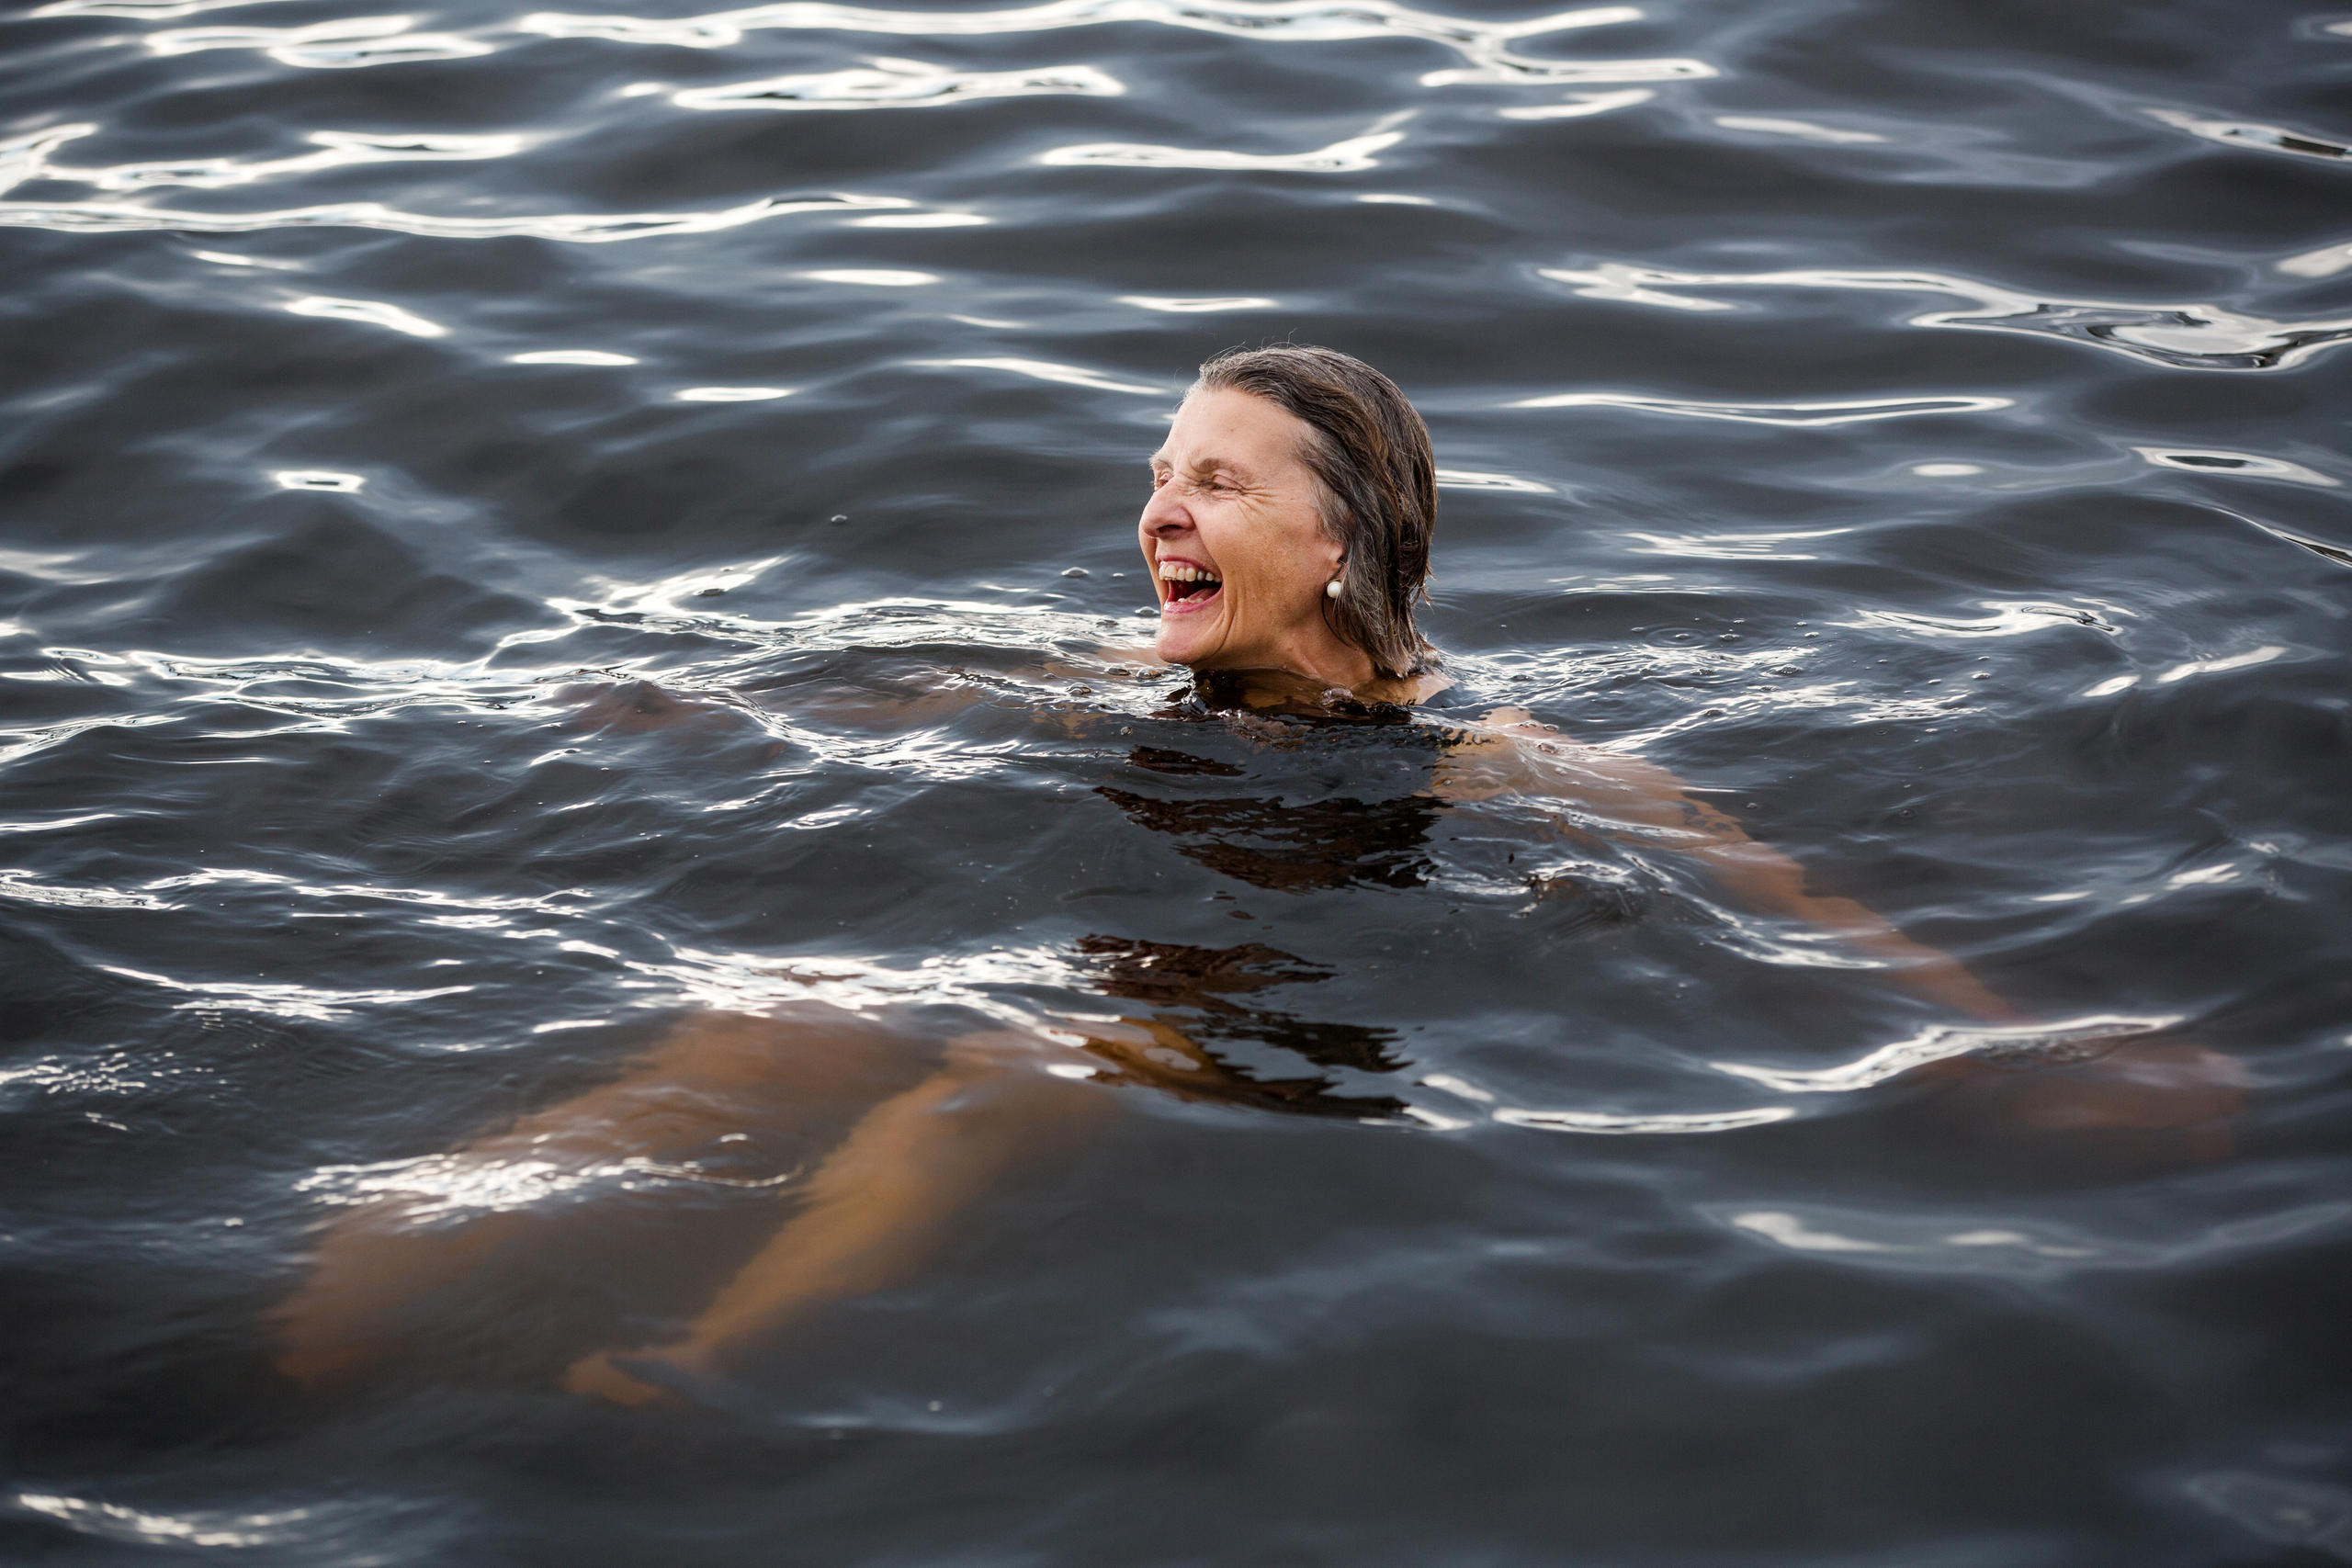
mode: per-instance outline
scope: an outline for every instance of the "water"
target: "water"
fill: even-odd
[[[397,15],[322,0],[62,0],[9,14],[0,99],[8,167],[0,845],[9,1561],[84,1563],[2209,1563],[2351,1559],[2351,781],[2346,729],[2352,16],[2277,3],[1955,8],[1915,0],[1601,6],[1060,0],[1046,6],[568,15],[469,1]],[[1962,958],[2031,1020],[2133,1019],[2230,1062],[2195,1125],[2066,1126],[2116,1073],[1984,1034],[1574,800],[1433,798],[1431,727],[1235,717],[1098,649],[1148,633],[1131,526],[1161,420],[1204,353],[1284,335],[1363,355],[1415,397],[1448,475],[1429,621],[1467,692],[1666,766],[1839,894]],[[1173,1030],[1226,1064],[1204,1093],[1062,1044],[1074,1113],[979,1189],[910,1277],[773,1336],[704,1404],[623,1411],[554,1386],[578,1355],[664,1337],[776,1224],[841,1127],[773,1125],[680,1165],[441,1188],[453,1212],[529,1215],[526,1240],[435,1295],[420,1333],[371,1378],[311,1393],[274,1371],[269,1326],[326,1223],[377,1192],[434,1186],[436,1156],[587,1092],[692,1021],[833,1006],[868,1019],[878,1077],[920,1077],[960,1032]],[[1973,1086],[1893,1071],[1950,1049],[2005,1061]]]

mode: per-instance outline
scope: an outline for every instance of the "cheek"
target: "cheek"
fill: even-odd
[[[1251,594],[1271,606],[1290,606],[1321,592],[1326,573],[1311,542],[1268,530],[1247,554],[1244,569]]]

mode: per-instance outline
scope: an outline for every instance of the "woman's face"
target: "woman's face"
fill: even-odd
[[[1161,617],[1156,646],[1161,659],[1200,669],[1283,669],[1340,683],[1354,684],[1371,674],[1370,660],[1337,638],[1322,616],[1325,590],[1342,567],[1342,549],[1324,532],[1317,507],[1321,487],[1301,457],[1312,434],[1298,418],[1255,394],[1229,389],[1194,393],[1182,403],[1162,447],[1151,459],[1153,491],[1138,521],[1139,542],[1159,590]]]

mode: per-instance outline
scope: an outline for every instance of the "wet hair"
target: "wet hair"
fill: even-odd
[[[1424,672],[1438,655],[1414,624],[1414,601],[1424,600],[1436,507],[1433,451],[1424,422],[1394,382],[1366,363],[1326,347],[1284,344],[1226,350],[1202,364],[1194,391],[1238,390],[1264,398],[1301,420],[1311,434],[1302,457],[1319,482],[1321,525],[1344,551],[1341,593],[1324,602],[1323,612],[1335,635],[1366,653],[1381,674],[1391,678]]]

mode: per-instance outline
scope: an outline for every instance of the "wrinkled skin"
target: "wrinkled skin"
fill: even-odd
[[[1372,682],[1377,672],[1367,656],[1334,635],[1323,614],[1326,586],[1346,568],[1341,546],[1325,531],[1317,509],[1321,488],[1302,457],[1311,434],[1298,418],[1253,393],[1229,390],[1196,392],[1185,400],[1151,464],[1153,490],[1138,522],[1139,544],[1161,598],[1161,618],[1155,651],[1167,661],[1201,670],[1280,670],[1349,690]],[[1214,592],[1182,595],[1187,584],[1161,579],[1167,565],[1196,567],[1218,579]]]

